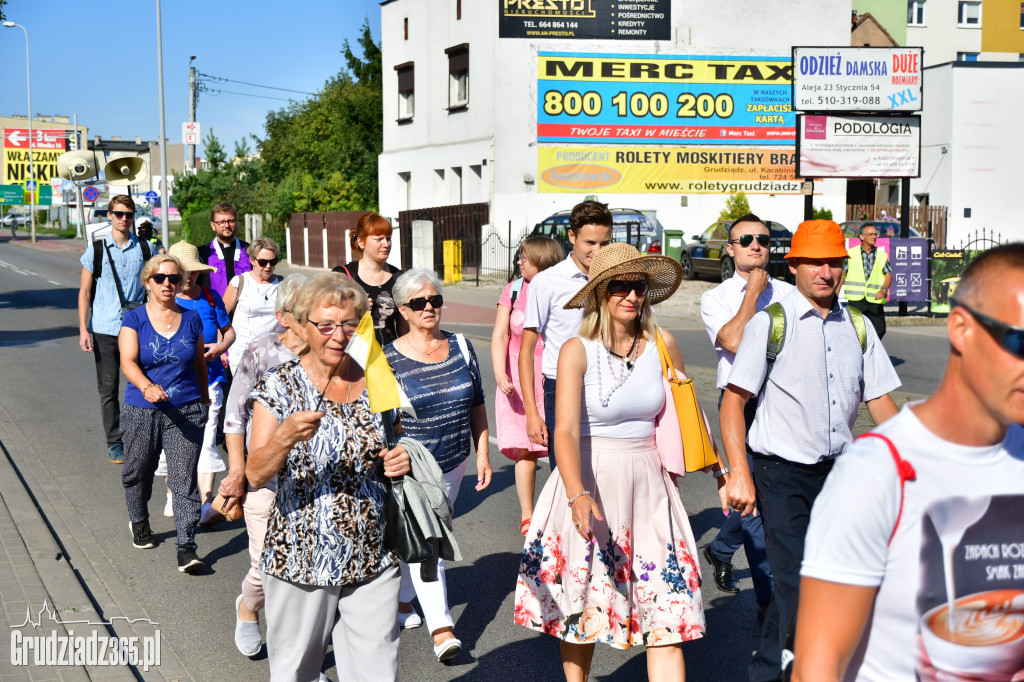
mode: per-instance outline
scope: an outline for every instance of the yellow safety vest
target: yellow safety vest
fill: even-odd
[[[886,299],[877,297],[884,284],[884,278],[883,269],[888,260],[887,253],[876,246],[876,256],[873,268],[866,280],[864,271],[861,246],[858,245],[849,250],[848,270],[843,287],[845,298],[849,301],[862,300],[866,298],[872,303],[884,303]]]

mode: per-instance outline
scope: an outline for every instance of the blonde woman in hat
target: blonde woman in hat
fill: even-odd
[[[590,266],[590,280],[564,307],[585,309],[579,335],[564,344],[559,354],[556,399],[555,448],[558,474],[550,477],[538,500],[524,550],[516,591],[515,622],[560,638],[564,676],[571,681],[587,679],[596,642],[623,649],[646,644],[649,676],[651,680],[681,680],[686,676],[681,642],[702,637],[705,629],[696,545],[676,487],[662,464],[654,441],[655,421],[665,402],[656,336],[659,332],[650,306],[672,295],[683,276],[678,262],[663,256],[642,256],[629,244],[615,243],[600,250]],[[675,367],[683,367],[682,357],[671,335],[661,330]]]
[[[214,267],[200,262],[197,246],[181,240],[170,247],[169,253],[177,258],[186,272],[186,279],[175,299],[180,308],[196,311],[202,322],[210,401],[203,440],[198,462],[198,484],[202,506],[200,525],[208,524],[219,516],[211,507],[215,476],[226,468],[217,445],[217,428],[227,380],[221,357],[235,340],[235,333],[223,301],[217,292],[197,283],[200,273],[216,271]],[[173,517],[171,493],[168,489],[165,515]],[[164,456],[157,474],[164,473]]]

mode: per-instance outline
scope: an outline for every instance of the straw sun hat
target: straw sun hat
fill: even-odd
[[[653,255],[644,256],[633,246],[625,243],[617,242],[604,247],[594,256],[589,272],[589,282],[564,305],[564,309],[582,308],[594,291],[604,287],[609,280],[624,275],[644,275],[648,281],[649,287],[646,298],[651,305],[661,302],[671,296],[677,289],[682,278],[682,269],[679,262],[669,257]]]
[[[215,267],[205,264],[200,260],[197,247],[192,244],[185,241],[180,241],[171,245],[168,251],[169,254],[175,256],[181,263],[183,268],[189,272],[209,272],[216,271]]]

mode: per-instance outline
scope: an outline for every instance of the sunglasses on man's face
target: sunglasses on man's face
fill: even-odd
[[[639,297],[645,297],[649,288],[649,284],[646,279],[634,280],[627,280],[611,279],[607,285],[607,291],[610,296],[617,297],[623,297],[628,295],[632,291]]]
[[[178,285],[181,281],[181,274],[171,274],[157,273],[151,276],[155,283],[162,285],[166,280],[172,285]]]
[[[952,298],[951,305],[962,308],[968,312],[993,338],[1001,347],[1016,356],[1024,359],[1024,329],[1009,325],[979,312]]]
[[[755,238],[761,247],[768,247],[771,242],[770,235],[762,234],[755,235],[751,234],[745,234],[738,238],[739,239],[730,240],[730,243],[737,243],[742,247],[746,248],[751,246]]]
[[[109,211],[110,214],[120,219],[125,219],[134,217],[134,212],[130,211]]]
[[[442,307],[444,302],[442,295],[437,294],[429,297],[419,297],[411,299],[404,305],[414,311],[418,312],[424,310],[428,302],[434,310],[438,309]]]
[[[279,261],[277,257],[270,259],[256,259],[256,262],[259,266],[264,268],[269,266],[274,267]]]

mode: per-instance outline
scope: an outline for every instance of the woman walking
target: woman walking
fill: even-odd
[[[381,416],[370,412],[364,372],[344,351],[369,305],[363,292],[347,277],[327,274],[318,276],[300,292],[294,311],[311,349],[298,360],[289,361],[266,372],[251,394],[254,401],[250,453],[245,472],[252,485],[260,488],[276,477],[279,491],[271,509],[260,567],[266,598],[268,652],[271,680],[317,680],[330,635],[340,679],[362,681],[396,680],[398,675],[398,644],[397,607],[400,578],[395,555],[383,546],[385,485],[382,475],[393,478],[409,472],[409,458],[402,445],[387,451]]]
[[[378,341],[382,347],[392,342],[408,329],[398,312],[393,295],[393,289],[397,276],[402,272],[387,262],[391,250],[393,229],[389,221],[376,213],[367,213],[360,217],[350,237],[350,244],[353,254],[358,254],[358,258],[343,266],[335,266],[332,271],[346,274],[360,286],[367,295]]]
[[[665,395],[651,306],[674,293],[682,276],[680,264],[669,257],[643,256],[631,245],[616,243],[602,249],[593,259],[589,282],[565,306],[585,309],[579,335],[563,344],[558,361],[555,437],[558,475],[551,476],[541,494],[527,538],[516,591],[515,623],[559,637],[564,674],[570,682],[587,680],[595,643],[602,642],[617,648],[646,644],[649,679],[681,681],[686,676],[681,643],[703,636],[705,627],[695,542],[676,487],[661,462],[654,438],[656,417],[664,407]],[[661,332],[676,367],[682,368],[682,358],[670,333]]]
[[[280,249],[272,239],[262,238],[249,245],[247,251],[252,267],[251,271],[236,276],[230,280],[224,294],[224,302],[236,332],[236,338],[232,348],[237,352],[229,353],[229,362],[232,376],[237,369],[242,354],[252,339],[263,334],[282,332],[275,313],[276,289],[282,278],[274,274]]]
[[[207,407],[210,403],[202,321],[195,312],[181,308],[175,300],[185,272],[178,259],[170,255],[156,255],[146,262],[139,277],[148,293],[148,303],[126,312],[118,339],[122,370],[128,380],[121,416],[124,436],[125,458],[122,476],[134,548],[147,549],[155,547],[155,539],[150,528],[148,508],[161,449],[166,452],[169,486],[173,493],[173,507],[177,538],[177,565],[180,572],[194,573],[205,565],[196,555],[195,532],[200,515],[200,502],[197,484],[197,465],[206,422]]]
[[[525,537],[533,512],[537,462],[539,455],[546,454],[548,448],[531,442],[527,433],[525,407],[523,402],[518,365],[528,289],[532,279],[536,274],[561,261],[565,257],[561,246],[551,238],[538,236],[523,240],[518,259],[522,277],[507,284],[498,301],[496,318],[491,343],[492,365],[497,386],[495,405],[496,428],[498,449],[515,463],[515,483],[521,511],[519,529]],[[541,364],[544,343],[538,342],[534,356],[535,398],[543,399]],[[543,405],[538,402],[538,411],[542,412]]]
[[[294,306],[301,287],[309,281],[303,274],[292,274],[285,278],[278,287],[276,310],[278,321],[286,330],[280,334],[267,334],[258,337],[251,342],[242,356],[225,405],[224,433],[229,462],[229,474],[222,480],[218,492],[224,498],[228,512],[237,504],[242,504],[249,542],[250,568],[242,582],[241,591],[235,602],[235,645],[244,656],[256,656],[264,645],[259,626],[259,612],[264,608],[265,596],[259,570],[270,510],[276,497],[277,479],[272,477],[264,487],[256,488],[248,484],[245,475],[247,433],[249,429],[252,405],[250,393],[265,372],[284,363],[296,360],[309,349],[302,331],[302,326],[294,316]]]
[[[491,483],[492,469],[489,461],[487,415],[479,366],[471,344],[464,337],[440,330],[443,301],[440,282],[430,270],[413,269],[398,277],[393,289],[400,313],[409,326],[409,331],[384,349],[385,355],[416,411],[417,417],[402,416],[404,434],[419,441],[433,454],[444,475],[449,499],[454,506],[471,451],[476,448],[477,491],[483,490]],[[434,652],[439,661],[447,661],[461,653],[462,643],[454,634],[454,623],[447,603],[447,588],[443,561],[438,560],[438,581],[423,582],[419,564],[401,564],[402,579],[398,620],[404,628],[416,627],[422,623],[410,604],[414,597],[418,599],[433,639]]]

